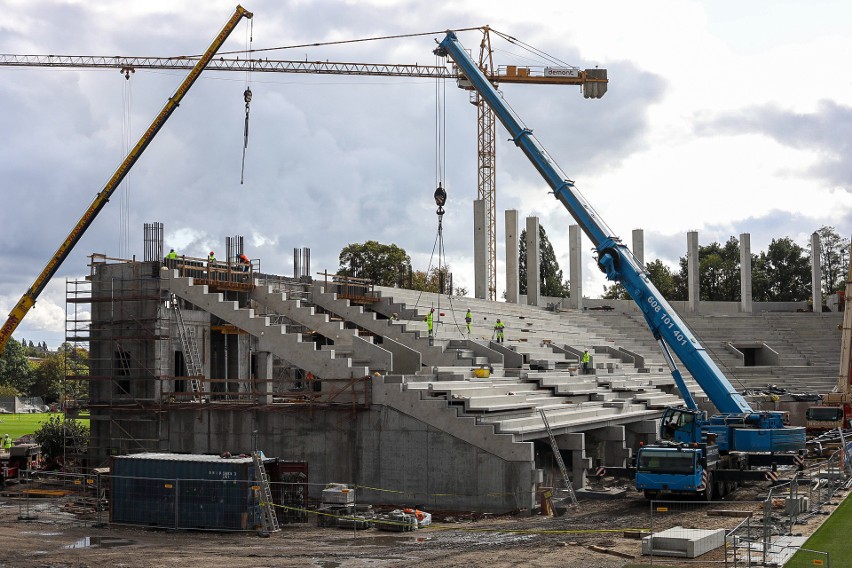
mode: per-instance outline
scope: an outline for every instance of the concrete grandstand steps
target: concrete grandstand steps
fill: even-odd
[[[565,409],[551,410],[547,411],[547,418],[554,433],[558,435],[561,430],[572,431],[584,427],[592,427],[597,423],[608,424],[617,419],[628,420],[648,415],[648,410],[643,404],[632,404],[625,401],[614,401],[613,402],[587,403],[576,405],[566,405]],[[480,419],[480,423],[493,423],[497,432],[523,435],[525,440],[539,435],[543,437],[547,435],[546,429],[539,414],[535,412],[526,417],[502,419],[493,419],[486,417]]]
[[[352,304],[348,299],[340,298],[335,293],[325,292],[321,284],[315,284],[312,295],[315,304],[331,314],[335,314],[374,334],[394,341],[408,348],[419,352],[423,364],[429,366],[450,366],[454,365],[467,366],[485,364],[484,360],[472,360],[459,355],[456,343],[453,349],[446,349],[449,340],[430,340],[426,333],[426,324],[421,321],[404,321],[387,319],[376,312],[367,310],[362,306]],[[502,364],[502,356],[479,345],[477,351],[491,355],[487,360]]]
[[[256,315],[254,309],[240,308],[238,302],[224,299],[223,293],[210,292],[206,285],[200,286],[193,285],[193,278],[177,276],[177,270],[163,271],[161,277],[170,291],[180,298],[245,331],[257,338],[259,351],[267,351],[319,377],[333,378],[370,375],[370,371],[367,367],[353,365],[349,358],[336,358],[333,350],[321,351],[313,342],[303,342],[300,334],[288,334],[286,326],[271,323],[269,317]]]

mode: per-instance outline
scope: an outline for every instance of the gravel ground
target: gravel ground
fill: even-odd
[[[732,528],[743,519],[708,515],[709,510],[755,511],[757,524],[763,508],[757,500],[759,488],[742,488],[724,503],[701,505],[685,502],[670,505],[668,511],[651,514],[649,502],[636,492],[628,492],[624,498],[610,501],[584,500],[561,517],[517,515],[474,519],[469,516],[433,517],[433,526],[409,533],[393,533],[372,529],[361,531],[318,527],[313,524],[283,525],[282,530],[265,539],[253,533],[181,532],[125,526],[92,527],[94,517],[61,512],[56,501],[30,502],[29,514],[39,518],[21,521],[22,502],[13,498],[0,498],[0,538],[5,552],[0,557],[0,568],[20,566],[70,568],[109,566],[115,568],[202,566],[206,568],[245,566],[345,568],[356,567],[400,567],[422,562],[437,568],[455,566],[478,568],[575,566],[609,568],[620,568],[633,562],[649,564],[649,557],[642,557],[640,540],[626,536],[625,531],[653,528],[657,531],[676,526],[688,528]],[[690,562],[689,567],[720,566],[721,549],[703,556],[700,563]],[[809,534],[827,517],[823,514],[795,527],[795,533]],[[658,562],[654,564],[680,565],[676,562]]]

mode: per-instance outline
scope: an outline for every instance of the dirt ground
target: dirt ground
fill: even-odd
[[[632,563],[648,564],[650,558],[641,556],[640,539],[626,537],[625,531],[646,529],[653,523],[655,531],[677,525],[692,528],[731,528],[743,519],[708,515],[708,509],[763,511],[760,503],[746,500],[757,497],[759,489],[742,488],[727,502],[700,508],[686,502],[669,516],[658,512],[652,522],[649,503],[635,491],[618,500],[583,500],[561,517],[530,516],[525,514],[480,518],[476,516],[446,516],[434,518],[433,526],[407,533],[317,527],[315,523],[284,525],[281,531],[265,538],[253,533],[182,532],[125,526],[92,527],[95,518],[60,511],[58,505],[45,499],[25,509],[20,500],[0,496],[0,568],[24,566],[31,568],[76,568],[109,566],[113,568],[163,567],[294,567],[315,566],[320,568],[399,567],[420,564],[438,568],[456,566],[475,568],[582,566],[586,567],[621,568]],[[828,515],[823,515],[795,527],[795,534],[811,534]],[[701,563],[690,562],[689,567],[718,566],[722,550],[706,554]],[[679,566],[676,561],[654,558],[654,565]],[[38,518],[22,521],[22,512]],[[838,495],[834,502],[839,502],[845,495]]]

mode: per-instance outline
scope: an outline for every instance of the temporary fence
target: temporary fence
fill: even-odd
[[[89,526],[103,522],[107,506],[101,476],[95,474],[91,475],[34,471],[23,471],[19,474],[18,483],[7,487],[7,495],[16,500],[19,511],[18,519],[24,521],[39,521],[58,525]]]

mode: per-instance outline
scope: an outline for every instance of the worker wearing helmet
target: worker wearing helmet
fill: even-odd
[[[12,446],[12,441],[9,435],[10,434],[5,434],[3,439],[2,442],[2,449],[6,451],[9,451]]]
[[[210,252],[207,259],[209,263],[210,262],[215,262],[216,260],[215,254],[214,251],[210,251]]]
[[[499,343],[504,343],[504,332],[505,324],[499,319],[497,319],[494,329],[496,337],[496,341]]]
[[[471,332],[472,317],[472,313],[470,309],[468,308],[466,313],[465,316],[465,320],[467,328],[467,335],[469,339]]]

